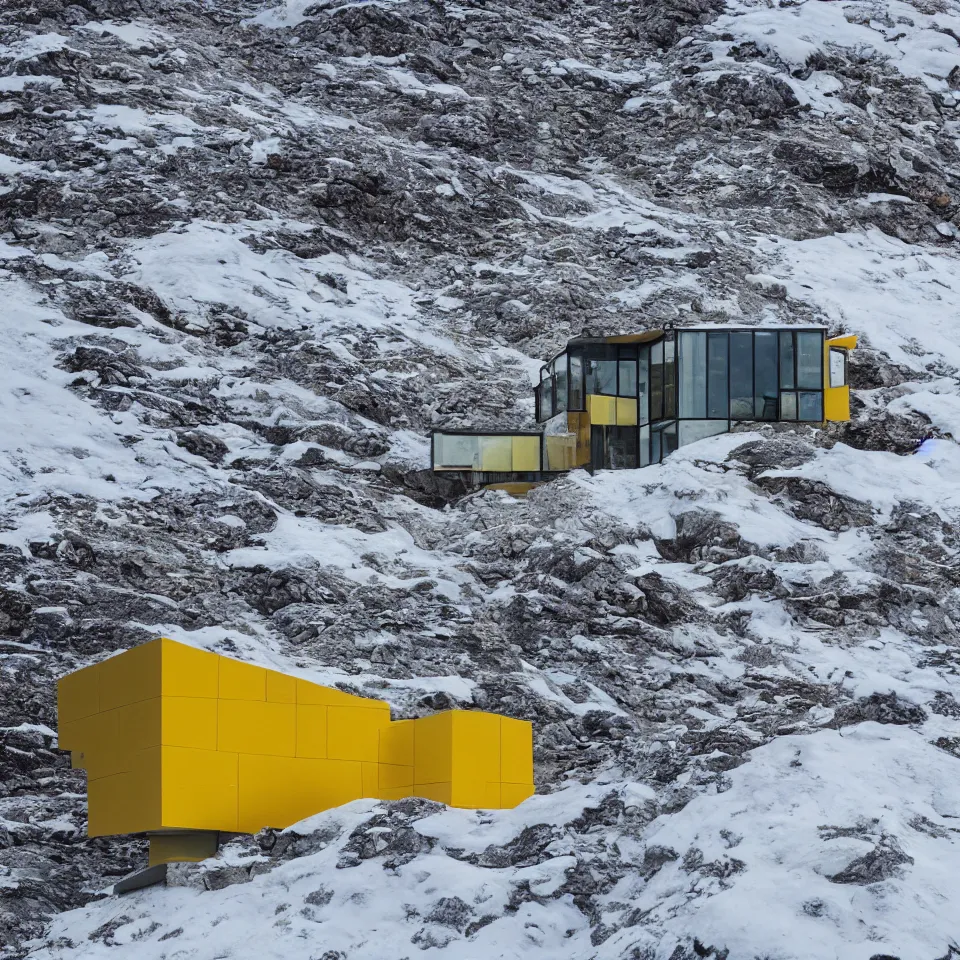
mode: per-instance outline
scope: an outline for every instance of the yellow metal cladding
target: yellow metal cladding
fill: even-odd
[[[548,435],[544,438],[545,442],[546,456],[547,463],[545,468],[551,471],[563,471],[572,469],[575,465],[577,446],[577,438],[575,434],[570,433],[564,434]]]
[[[472,711],[449,711],[418,720],[391,721],[388,705],[197,649],[163,637],[65,677],[58,684],[59,746],[72,752],[72,766],[88,770],[89,836],[147,832],[156,835],[150,862],[198,858],[209,849],[209,840],[183,838],[186,831],[255,832],[264,827],[282,828],[319,811],[362,797],[385,799],[424,796],[462,807],[512,807],[533,794],[532,729],[528,722]]]
[[[537,472],[541,470],[540,436],[513,436],[512,441],[512,470],[518,472]]]
[[[850,387],[845,381],[842,385],[832,386],[831,349],[843,351],[844,356],[857,347],[857,335],[850,335],[826,340],[824,346],[824,421],[843,422],[850,420]],[[844,372],[847,366],[844,360]]]
[[[589,420],[592,425],[617,425],[617,397],[589,394],[586,399],[586,409]]]
[[[616,403],[617,426],[636,426],[638,422],[638,404],[636,398],[626,398],[618,397]]]

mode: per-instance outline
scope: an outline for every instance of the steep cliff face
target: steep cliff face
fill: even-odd
[[[960,447],[960,205],[960,8],[954,0],[798,2],[338,2],[299,0],[7,0],[0,11],[0,853],[0,957],[277,957],[395,960],[429,950],[446,957],[942,959],[959,955],[956,818],[960,815]],[[229,847],[217,861],[177,871],[176,886],[105,900],[100,892],[144,859],[142,840],[86,840],[84,782],[56,750],[54,681],[60,674],[159,633],[390,701],[396,717],[470,705],[534,721],[539,796],[512,812],[446,811],[429,802],[358,803]],[[518,501],[488,491],[461,499],[427,473],[431,428],[529,426],[536,365],[582,329],[614,333],[670,322],[819,322],[862,337],[851,363],[854,421],[822,430],[767,426],[701,442],[644,471],[567,476]]]

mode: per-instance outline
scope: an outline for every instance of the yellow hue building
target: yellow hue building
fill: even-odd
[[[358,798],[395,799],[418,795],[459,807],[512,808],[534,792],[531,723],[488,713],[454,710],[417,720],[391,721],[389,705],[161,638],[66,676],[58,684],[59,744],[72,752],[72,766],[88,771],[88,835],[151,834],[151,864],[201,858],[215,853],[218,833],[253,833],[264,827],[283,828],[313,814]]]

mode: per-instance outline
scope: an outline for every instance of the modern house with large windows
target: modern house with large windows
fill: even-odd
[[[535,483],[580,466],[590,469],[630,469],[658,463],[679,447],[730,430],[733,423],[746,421],[815,423],[850,420],[847,356],[856,346],[856,335],[828,338],[825,327],[759,327],[703,326],[607,337],[582,336],[569,341],[565,349],[541,368],[539,384],[535,388],[537,430],[514,432],[448,430],[432,434],[433,471],[460,473],[469,485]]]

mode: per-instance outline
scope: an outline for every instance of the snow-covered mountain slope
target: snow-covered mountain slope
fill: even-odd
[[[953,0],[796,2],[305,2],[301,0],[8,0],[0,10],[0,658],[0,956],[385,959],[412,957],[747,958],[942,960],[960,955],[955,884],[960,787],[960,533],[960,257],[960,7]],[[512,812],[447,811],[426,801],[362,802],[229,846],[215,861],[178,871],[177,884],[115,899],[100,893],[145,857],[141,839],[86,840],[83,780],[56,751],[53,680],[62,673],[159,633],[388,700],[402,717],[459,704],[533,720],[539,795]],[[537,363],[583,329],[608,332],[699,322],[822,322],[862,338],[852,360],[854,421],[823,430],[767,426],[701,442],[644,471],[565,477],[518,501],[490,492],[463,498],[427,472],[431,427],[530,425]]]

